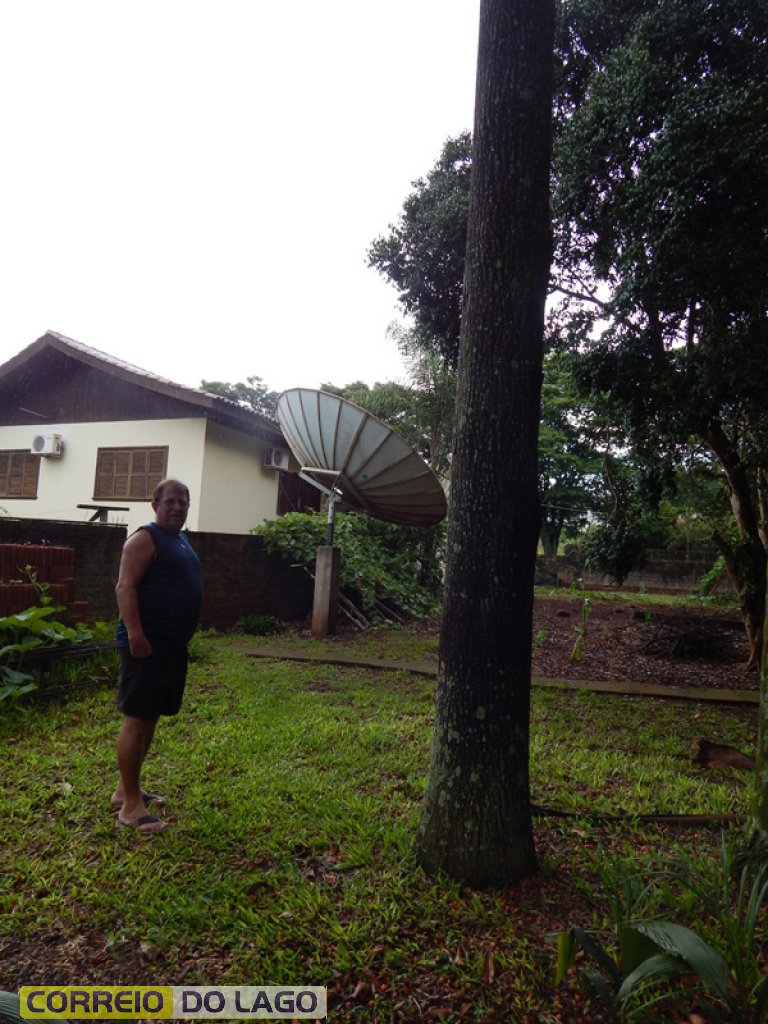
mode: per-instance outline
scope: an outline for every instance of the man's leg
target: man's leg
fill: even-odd
[[[118,738],[118,768],[120,764],[120,751],[125,732],[125,739],[128,746],[128,758],[131,759],[133,755],[131,730],[126,726],[125,720],[129,718],[146,726],[143,735],[140,753],[139,774],[151,744],[157,720],[149,720],[139,719],[129,715],[124,715],[124,720]],[[116,788],[111,798],[112,805],[117,808],[122,807],[125,801],[123,778],[120,773]],[[161,806],[165,804],[165,799],[149,793],[141,789],[144,805],[147,807],[150,795],[153,801]]]
[[[122,798],[122,804],[118,815],[121,822],[129,824],[146,815],[146,808],[140,784],[141,768],[150,746],[156,725],[156,719],[142,719],[125,713],[117,742],[117,757],[120,780],[115,795]],[[142,826],[143,831],[159,831],[166,827],[166,823],[158,821]]]

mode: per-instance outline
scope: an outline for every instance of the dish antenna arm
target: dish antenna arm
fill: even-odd
[[[298,475],[301,479],[315,487],[327,496],[327,528],[326,543],[328,547],[333,547],[335,524],[335,512],[336,504],[343,499],[343,494],[335,485],[335,481],[340,475],[335,471],[314,467],[302,467]],[[310,473],[334,477],[334,482],[330,487],[326,487],[313,477]]]

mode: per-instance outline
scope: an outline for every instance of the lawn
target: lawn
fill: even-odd
[[[701,733],[750,751],[754,747],[755,711],[718,705],[539,690],[533,694],[532,778],[540,872],[503,892],[484,893],[422,874],[410,849],[429,758],[435,681],[415,674],[250,658],[243,638],[207,636],[197,640],[185,706],[179,718],[161,721],[144,782],[167,797],[172,828],[150,838],[118,825],[108,800],[114,784],[114,681],[81,686],[10,709],[0,704],[3,780],[0,801],[0,988],[14,990],[22,984],[111,983],[266,985],[326,985],[333,1021],[540,1021],[601,1019],[597,1008],[586,1006],[572,975],[556,989],[553,935],[574,923],[593,930],[609,945],[612,936],[606,870],[654,873],[671,858],[689,856],[709,865],[718,861],[722,836],[732,843],[739,826],[675,827],[638,822],[638,813],[744,815],[749,789],[734,775],[706,772],[690,762],[690,741]],[[434,652],[433,639],[401,629],[376,634],[376,652],[413,661]],[[690,899],[677,906],[669,885],[658,888],[652,910],[703,930],[717,928]],[[620,822],[588,817],[595,812],[622,816]],[[360,637],[360,652],[371,650],[371,635]]]

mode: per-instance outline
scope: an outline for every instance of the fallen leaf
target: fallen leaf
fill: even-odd
[[[490,984],[493,982],[495,974],[495,969],[493,952],[493,948],[490,947],[485,950],[482,977],[483,984]]]

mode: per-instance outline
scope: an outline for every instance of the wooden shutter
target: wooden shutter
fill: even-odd
[[[98,449],[94,500],[137,500],[145,501],[151,498],[156,486],[166,474],[168,447],[138,447],[136,448],[112,448]]]
[[[40,457],[36,456],[25,450],[6,450],[0,452],[0,496],[33,499],[37,497],[39,474]]]

